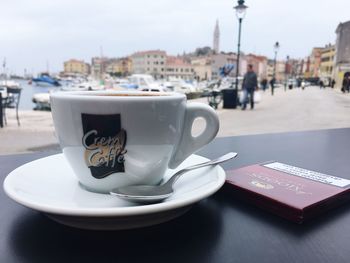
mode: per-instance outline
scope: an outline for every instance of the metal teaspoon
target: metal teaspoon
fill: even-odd
[[[180,170],[173,175],[171,177],[166,183],[159,185],[134,185],[116,188],[109,192],[112,195],[114,195],[126,200],[139,203],[154,203],[159,202],[171,196],[174,192],[173,187],[174,184],[180,176],[189,171],[207,166],[214,165],[221,163],[236,157],[237,153],[230,152],[224,155],[213,160],[207,161],[203,163],[197,164]]]

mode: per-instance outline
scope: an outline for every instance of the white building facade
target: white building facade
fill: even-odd
[[[147,74],[151,75],[156,79],[162,79],[165,77],[166,73],[166,64],[167,56],[165,51],[157,50],[151,50],[149,51],[137,52],[132,55],[131,54],[132,66],[132,73],[137,74]]]

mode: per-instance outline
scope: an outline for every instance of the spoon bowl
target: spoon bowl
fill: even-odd
[[[111,194],[132,202],[143,203],[154,203],[162,201],[172,195],[174,191],[173,186],[179,177],[185,173],[192,170],[207,166],[215,165],[229,160],[236,157],[237,153],[230,152],[216,159],[202,163],[191,166],[180,170],[170,177],[168,181],[163,184],[159,185],[134,185],[121,187],[113,189],[110,193]]]

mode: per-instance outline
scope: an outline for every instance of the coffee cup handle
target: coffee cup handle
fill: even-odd
[[[219,120],[217,115],[214,109],[205,104],[201,103],[189,103],[186,108],[184,124],[182,135],[180,141],[171,158],[169,164],[169,168],[174,169],[189,156],[210,142],[214,139],[219,129]],[[192,134],[192,130],[193,122],[198,118],[202,118],[206,121],[206,126],[200,135],[194,137]]]

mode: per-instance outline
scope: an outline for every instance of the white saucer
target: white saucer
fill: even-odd
[[[75,227],[89,229],[109,230],[126,229],[148,226],[167,221],[183,214],[195,203],[211,195],[221,188],[225,181],[225,171],[219,166],[202,168],[189,172],[180,178],[175,185],[175,194],[162,203],[147,205],[137,205],[120,199],[114,196],[89,192],[85,190],[80,186],[69,165],[62,154],[57,154],[28,163],[12,171],[6,178],[4,182],[4,189],[7,195],[17,202],[25,206],[44,213],[52,219],[63,224]],[[177,169],[208,160],[198,155],[190,155]],[[166,177],[172,175],[176,170],[169,169],[166,173]]]

